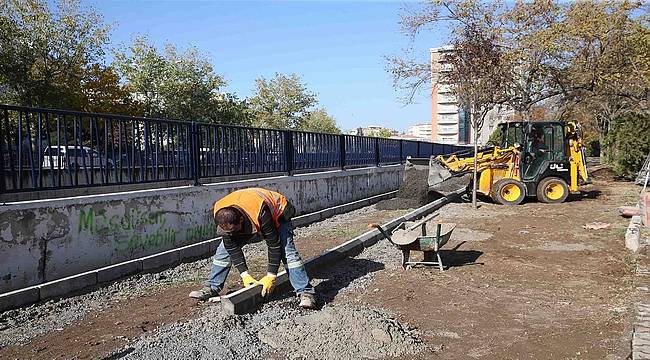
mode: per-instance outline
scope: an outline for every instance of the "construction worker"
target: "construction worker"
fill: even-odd
[[[316,305],[314,290],[293,240],[293,226],[291,219],[295,212],[295,208],[282,194],[261,188],[248,188],[235,191],[214,203],[213,213],[217,227],[217,234],[222,236],[222,240],[213,258],[213,264],[208,280],[202,289],[190,292],[189,297],[204,300],[217,296],[223,287],[231,266],[236,266],[245,287],[256,284],[262,284],[262,295],[267,297],[273,290],[281,260],[287,269],[290,282],[300,299],[300,307],[314,309]],[[264,238],[268,248],[268,260],[267,275],[258,281],[249,274],[242,248],[245,244],[256,242]]]

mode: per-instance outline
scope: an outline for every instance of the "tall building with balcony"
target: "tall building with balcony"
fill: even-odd
[[[453,46],[444,46],[430,49],[432,84],[432,112],[431,127],[432,131],[431,136],[433,141],[448,144],[468,144],[471,140],[471,128],[469,120],[464,111],[459,105],[457,98],[452,92],[450,86],[438,83],[438,79],[446,73],[452,70],[450,64],[445,62],[445,56],[453,51]]]
[[[452,70],[451,65],[444,60],[446,56],[454,51],[452,46],[444,46],[430,49],[432,89],[432,117],[431,124],[433,141],[442,143],[463,145],[464,144],[473,144],[473,130],[471,126],[469,114],[465,112],[454,95],[449,85],[439,84],[439,79]],[[498,124],[512,118],[514,112],[510,109],[496,107],[490,110],[478,135],[478,145],[485,145]]]

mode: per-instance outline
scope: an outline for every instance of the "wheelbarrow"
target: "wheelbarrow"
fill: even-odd
[[[456,225],[455,223],[443,223],[439,221],[435,222],[431,221],[439,213],[435,213],[419,221],[407,221],[402,223],[398,226],[389,234],[379,224],[370,224],[369,227],[376,228],[395,246],[402,251],[402,266],[406,271],[416,265],[437,265],[441,271],[444,271],[442,260],[439,254],[440,248],[447,243]],[[422,251],[424,254],[423,261],[410,261],[410,251]]]

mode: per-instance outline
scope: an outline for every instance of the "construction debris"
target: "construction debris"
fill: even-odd
[[[589,223],[583,226],[584,229],[588,229],[597,230],[609,228],[611,224],[610,223],[596,222],[591,222],[593,223]]]
[[[620,206],[618,209],[619,213],[624,217],[628,218],[636,215],[640,215],[640,210],[638,207],[634,206]]]

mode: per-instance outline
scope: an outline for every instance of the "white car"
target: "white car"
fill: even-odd
[[[80,169],[85,167],[90,168],[91,166],[91,156],[92,160],[93,168],[98,169],[101,167],[105,167],[112,168],[114,165],[114,161],[103,157],[96,151],[88,147],[82,146],[77,147],[73,146],[47,146],[43,154],[42,169],[64,169],[68,168],[73,169]]]

